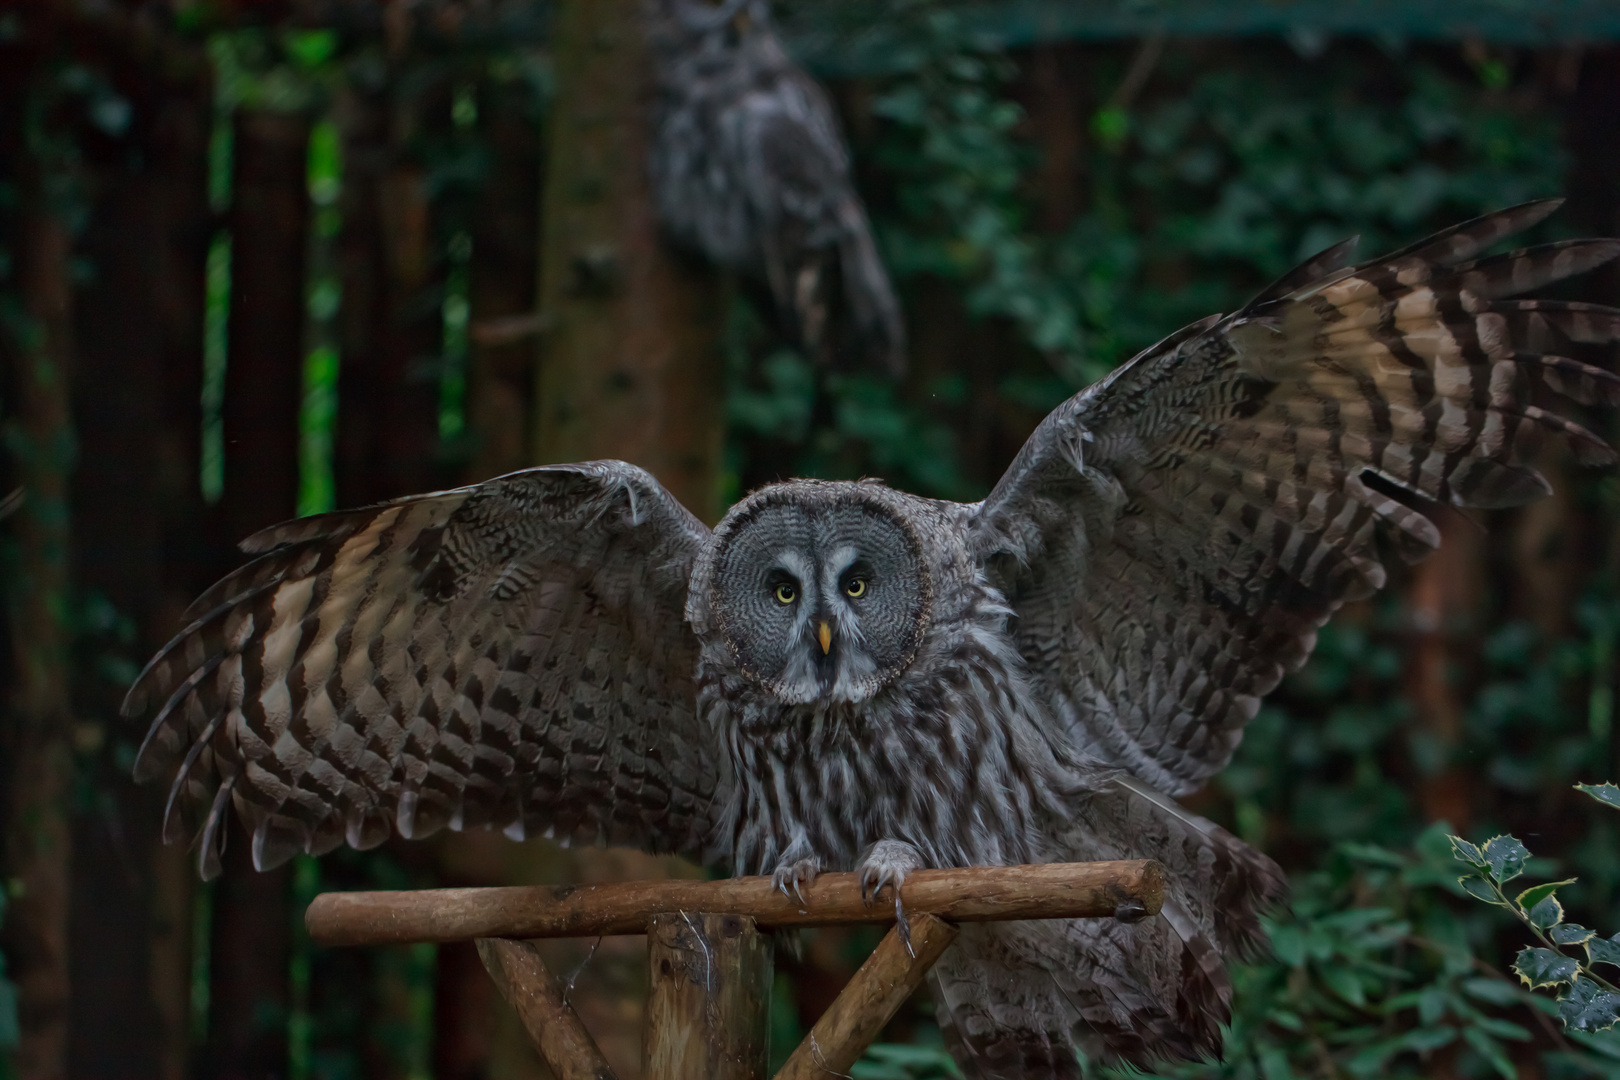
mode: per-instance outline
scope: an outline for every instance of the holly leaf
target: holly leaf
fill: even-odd
[[[1487,881],[1477,876],[1469,875],[1457,879],[1460,886],[1465,893],[1487,903],[1506,906],[1499,897],[1494,887]]]
[[[1575,788],[1598,801],[1616,809],[1620,809],[1620,787],[1611,782],[1598,785],[1575,784]]]
[[[1536,989],[1561,985],[1576,979],[1580,967],[1575,959],[1546,948],[1523,948],[1519,953],[1512,968],[1531,989]]]
[[[1500,884],[1520,876],[1523,872],[1525,863],[1530,857],[1530,853],[1520,841],[1510,835],[1494,837],[1486,843],[1482,853],[1486,861],[1492,879]]]
[[[1563,946],[1583,945],[1596,936],[1595,932],[1578,924],[1570,923],[1563,923],[1549,930],[1549,936],[1555,944]]]
[[[1516,899],[1517,903],[1523,908],[1528,910],[1534,907],[1547,897],[1552,896],[1557,889],[1565,885],[1573,884],[1577,879],[1566,879],[1566,880],[1534,886],[1521,892]]]
[[[1590,1033],[1606,1030],[1620,1021],[1620,995],[1601,987],[1592,978],[1581,978],[1572,983],[1568,991],[1559,997],[1559,1014],[1566,1027],[1578,1031]]]
[[[1448,834],[1447,838],[1450,842],[1454,858],[1480,869],[1485,869],[1488,865],[1479,847],[1457,836]]]
[[[1529,910],[1528,915],[1531,925],[1540,930],[1546,930],[1562,922],[1564,912],[1560,903],[1554,895],[1548,895],[1537,903]]]
[[[1604,963],[1620,967],[1620,933],[1610,938],[1601,938],[1593,934],[1589,939],[1582,942],[1586,947],[1588,956],[1591,963]]]

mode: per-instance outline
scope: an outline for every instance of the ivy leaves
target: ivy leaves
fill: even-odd
[[[1479,847],[1454,835],[1450,839],[1454,858],[1472,869],[1457,881],[1467,895],[1510,911],[1542,944],[1521,949],[1511,967],[1527,988],[1557,993],[1558,1015],[1568,1030],[1590,1033],[1608,1030],[1620,1022],[1620,989],[1593,971],[1593,965],[1604,964],[1620,968],[1620,932],[1608,939],[1581,925],[1564,921],[1565,911],[1557,896],[1558,889],[1574,883],[1574,878],[1531,886],[1510,899],[1503,886],[1522,875],[1532,854],[1513,836],[1496,836]],[[1576,784],[1577,789],[1606,805],[1620,809],[1620,787],[1608,782],[1601,785]],[[1584,958],[1570,950],[1583,949]]]

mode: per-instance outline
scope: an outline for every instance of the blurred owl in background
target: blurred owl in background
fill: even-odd
[[[874,243],[866,213],[853,185],[849,155],[832,105],[825,92],[781,49],[764,0],[724,0],[716,6],[696,0],[646,0],[648,35],[657,75],[649,169],[661,221],[675,242],[702,253],[718,265],[766,281],[785,326],[812,357],[823,358],[846,349],[898,373],[904,366],[905,330],[899,305]]]

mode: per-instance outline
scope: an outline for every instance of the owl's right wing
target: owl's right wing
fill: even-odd
[[[187,612],[188,625],[147,665],[124,703],[128,716],[159,708],[135,766],[136,779],[171,781],[164,835],[172,843],[201,821],[199,867],[206,878],[218,873],[230,802],[251,833],[254,864],[264,870],[298,853],[375,846],[391,834],[420,838],[441,828],[503,828],[510,834],[593,840],[705,858],[719,779],[716,749],[696,714],[697,641],[683,618],[688,576],[709,531],[643,469],[609,461],[529,469],[469,487],[293,521],[264,530],[242,544],[256,558],[209,589]]]

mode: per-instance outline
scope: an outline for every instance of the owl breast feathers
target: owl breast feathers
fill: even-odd
[[[874,483],[795,481],[754,492],[710,532],[641,469],[615,461],[535,468],[469,487],[280,524],[245,541],[252,560],[197,599],[182,630],[137,679],[125,711],[157,709],[135,775],[171,784],[165,838],[199,832],[200,872],[215,875],[232,806],[245,824],[260,869],[304,853],[474,827],[679,852],[734,872],[770,872],[791,889],[823,869],[856,869],[876,888],[896,888],[916,866],[1149,857],[1165,863],[1173,882],[1160,917],[967,927],[932,976],[942,1027],[969,1076],[1078,1076],[1083,1060],[1214,1053],[1232,996],[1223,961],[1262,943],[1260,914],[1282,894],[1283,876],[1268,858],[1176,804],[1227,763],[1260,699],[1309,654],[1315,631],[1340,605],[1381,587],[1386,553],[1419,560],[1440,542],[1425,506],[1513,507],[1549,491],[1524,457],[1545,433],[1565,438],[1582,463],[1611,464],[1615,454],[1590,431],[1546,408],[1553,394],[1588,406],[1620,403],[1620,379],[1597,364],[1620,335],[1620,310],[1512,297],[1614,258],[1616,241],[1572,241],[1480,258],[1495,241],[1542,220],[1556,204],[1536,203],[1484,216],[1369,264],[1343,269],[1343,244],[1299,267],[1238,312],[1184,328],[1059,407],[1039,426],[988,499],[970,506],[917,498]]]

